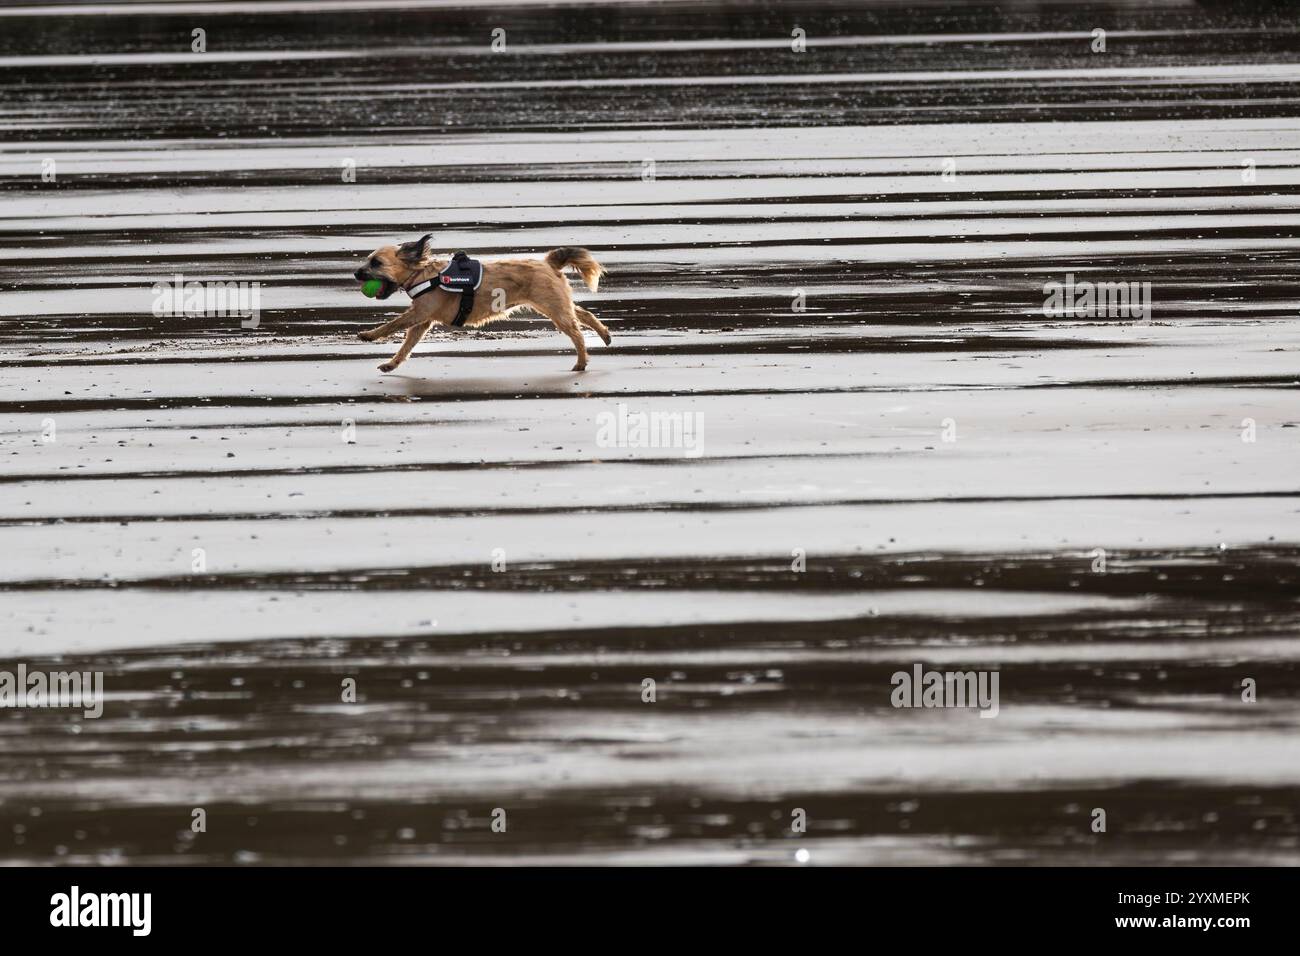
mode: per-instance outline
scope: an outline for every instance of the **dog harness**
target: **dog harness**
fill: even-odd
[[[465,251],[457,251],[447,266],[435,277],[421,281],[407,290],[411,300],[436,289],[460,296],[457,313],[451,324],[457,327],[462,327],[472,311],[475,300],[475,291],[481,283],[483,270],[481,261],[470,259]]]

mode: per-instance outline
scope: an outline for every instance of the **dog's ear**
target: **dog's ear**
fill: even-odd
[[[399,253],[403,259],[413,262],[418,262],[423,259],[427,249],[429,241],[432,237],[432,234],[426,234],[419,239],[412,242],[404,243],[400,246]]]

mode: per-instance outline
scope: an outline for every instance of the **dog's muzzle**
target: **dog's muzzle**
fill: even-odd
[[[384,276],[372,274],[367,270],[362,268],[354,271],[354,278],[361,282],[364,282],[371,279],[377,279],[382,283],[382,287],[374,298],[382,300],[390,297],[399,287],[396,283]]]

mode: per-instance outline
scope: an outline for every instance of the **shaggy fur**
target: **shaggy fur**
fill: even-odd
[[[549,252],[543,260],[508,260],[483,264],[483,279],[464,327],[478,327],[503,318],[518,309],[527,308],[542,314],[572,341],[578,355],[573,371],[585,370],[588,357],[581,326],[594,330],[607,346],[611,340],[608,330],[592,313],[574,304],[570,287],[561,271],[570,267],[576,269],[589,289],[596,292],[603,269],[585,248],[563,247]],[[376,298],[385,299],[400,289],[406,289],[427,278],[435,277],[449,261],[431,258],[428,234],[413,242],[378,248],[353,275],[360,281],[379,279],[384,283]],[[406,333],[404,342],[392,359],[378,367],[388,373],[401,365],[434,322],[449,326],[459,307],[459,295],[435,290],[417,298],[403,314],[381,325],[357,334],[364,341],[378,341],[402,330]]]

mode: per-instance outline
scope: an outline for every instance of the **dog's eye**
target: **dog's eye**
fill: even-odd
[[[368,267],[373,270],[378,269],[379,265],[377,258],[372,257],[368,264]]]

